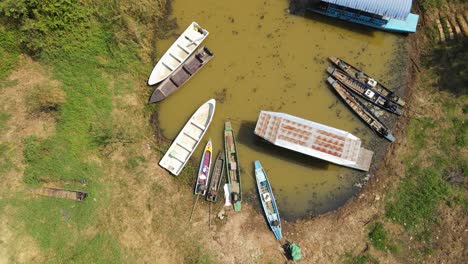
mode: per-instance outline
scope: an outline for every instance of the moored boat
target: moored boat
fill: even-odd
[[[153,69],[148,80],[148,84],[151,85],[157,84],[165,79],[180,66],[185,62],[190,55],[194,52],[207,36],[208,36],[209,32],[201,27],[196,23],[196,22],[192,22],[189,26],[179,37],[160,59]]]
[[[206,195],[206,200],[215,203],[220,192],[220,186],[222,182],[224,172],[225,164],[225,156],[224,152],[219,152],[216,159],[210,180],[207,194]]]
[[[334,64],[340,69],[359,81],[368,85],[393,102],[403,107],[405,104],[404,100],[397,95],[392,91],[382,84],[378,82],[368,75],[359,69],[339,58],[333,57],[329,57],[329,60]]]
[[[266,174],[260,162],[257,160],[254,162],[255,170],[256,183],[260,198],[261,203],[268,223],[277,240],[280,240],[282,237],[282,233],[281,222],[280,217],[275,198],[273,194],[271,186]]]
[[[224,138],[225,146],[225,152],[226,160],[225,158],[226,166],[226,172],[229,185],[230,197],[235,211],[240,211],[241,209],[242,194],[240,173],[240,169],[239,165],[237,149],[234,135],[232,127],[231,122],[227,121],[229,122],[225,122]]]
[[[195,150],[211,123],[215,111],[216,99],[210,99],[196,110],[196,111],[191,117],[182,129],[169,148],[159,163],[159,165],[177,177]]]
[[[385,97],[369,86],[362,83],[356,79],[348,75],[344,72],[331,66],[327,68],[327,71],[331,76],[339,81],[348,89],[353,92],[370,102],[385,110],[398,115],[402,115],[402,110],[394,103],[389,100]]]
[[[212,143],[211,139],[209,139],[204,149],[202,157],[200,163],[197,180],[195,185],[194,194],[198,194],[205,195],[207,191],[210,173],[212,156]]]
[[[177,69],[156,88],[153,92],[150,98],[149,103],[154,103],[160,101],[164,99],[170,95],[175,92],[184,84],[196,73],[207,63],[209,62],[214,55],[209,49],[203,46],[185,62],[182,66]]]
[[[344,101],[364,122],[373,130],[380,135],[384,137],[392,143],[395,139],[390,130],[364,105],[338,81],[331,77],[328,77],[327,81]]]
[[[273,144],[288,149],[337,164],[365,171],[369,170],[373,155],[373,152],[362,147],[362,142],[359,138],[348,132],[298,117],[283,113],[266,111],[261,110],[254,131],[256,135]]]

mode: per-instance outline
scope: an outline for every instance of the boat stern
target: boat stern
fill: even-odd
[[[238,201],[233,204],[234,210],[234,211],[238,212],[241,211],[241,201]]]
[[[393,134],[389,133],[384,137],[391,142],[394,142],[395,140],[395,136],[394,138]]]

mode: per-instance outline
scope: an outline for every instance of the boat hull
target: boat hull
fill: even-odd
[[[350,76],[346,73],[340,70],[333,67],[328,67],[327,72],[335,79],[339,81],[349,90],[375,105],[387,111],[397,115],[402,115],[402,111],[399,107],[377,91],[373,89],[369,86]]]
[[[277,240],[279,240],[282,238],[282,234],[281,221],[275,198],[272,191],[271,185],[261,164],[257,159],[254,163],[255,169],[255,173],[257,189],[259,193],[260,199],[265,216],[269,225]]]
[[[354,66],[339,58],[333,57],[329,57],[329,60],[337,67],[341,70],[345,72],[350,76],[357,79],[362,83],[369,85],[374,89],[393,102],[401,106],[405,106],[404,100],[397,95],[392,91],[382,84],[374,80],[373,78]]]
[[[189,26],[179,37],[160,59],[153,69],[148,80],[148,85],[154,85],[162,81],[168,77],[173,72],[181,66],[190,56],[198,47],[208,35],[210,33],[205,29],[201,28],[196,22],[192,22]]]
[[[242,192],[241,183],[240,168],[239,166],[237,149],[234,135],[232,127],[230,122],[226,122],[225,127],[224,135],[225,147],[226,173],[229,185],[230,197],[235,211],[241,211]]]
[[[350,92],[345,88],[343,84],[331,77],[326,80],[334,89],[347,105],[373,130],[378,134],[391,142],[393,142],[395,139],[390,130],[386,127],[384,123],[377,118],[368,108],[364,105]]]
[[[214,55],[209,49],[203,46],[194,54],[180,67],[176,70],[157,87],[153,92],[150,98],[149,103],[154,103],[162,100],[166,98],[175,92],[183,86],[187,82],[207,63],[211,60]]]
[[[196,111],[187,122],[173,142],[159,163],[159,165],[177,177],[193,153],[208,129],[211,123],[215,110],[216,103],[215,99],[210,99],[196,110]]]
[[[194,194],[198,194],[205,195],[207,191],[210,173],[212,156],[212,143],[211,138],[207,143],[204,149],[198,173],[198,175],[194,190]]]
[[[210,180],[208,191],[206,196],[206,200],[214,203],[217,202],[217,198],[219,194],[222,181],[224,173],[225,163],[225,156],[224,152],[220,152],[217,156],[215,163]]]

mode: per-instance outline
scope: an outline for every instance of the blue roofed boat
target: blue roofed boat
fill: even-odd
[[[255,174],[257,186],[259,192],[260,198],[262,205],[267,221],[277,240],[280,240],[282,237],[281,226],[281,222],[280,217],[276,203],[270,184],[268,180],[265,172],[260,162],[257,159],[254,163],[255,167]]]
[[[312,3],[308,5],[307,9],[324,15],[341,19],[384,30],[396,32],[411,33],[416,32],[419,15],[410,13],[412,4],[412,0],[322,0],[320,1],[311,1]]]

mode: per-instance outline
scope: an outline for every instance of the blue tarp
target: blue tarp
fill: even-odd
[[[387,16],[391,18],[402,20],[406,20],[410,12],[412,0],[322,0],[322,1],[342,6],[359,10],[383,16]]]

